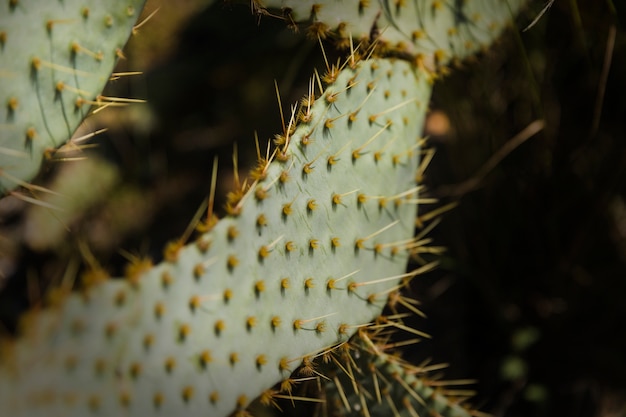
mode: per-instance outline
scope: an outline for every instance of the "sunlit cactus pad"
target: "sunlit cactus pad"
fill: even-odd
[[[0,6],[0,196],[32,179],[38,172],[44,155],[67,141],[87,113],[108,80],[143,6],[144,0],[95,1],[91,0],[4,0]]]
[[[406,273],[408,257],[417,246],[413,238],[419,191],[416,182],[423,124],[431,89],[429,75],[403,61],[375,59],[348,63],[343,69],[331,67],[322,80],[311,81],[311,94],[303,100],[282,134],[276,137],[277,149],[269,158],[261,157],[258,168],[253,171],[250,187],[232,192],[227,210],[232,214],[216,223],[208,219],[208,231],[186,247],[168,247],[165,262],[150,268],[138,261],[130,267],[125,280],[95,279],[80,293],[56,298],[54,307],[25,316],[21,338],[5,345],[0,360],[0,405],[10,416],[143,416],[147,415],[224,416],[243,410],[257,395],[288,376],[304,361],[341,343],[380,314],[389,294],[417,273]],[[313,94],[324,83],[328,84],[323,93]]]

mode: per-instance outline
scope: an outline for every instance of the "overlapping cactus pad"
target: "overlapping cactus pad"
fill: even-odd
[[[260,393],[287,377],[302,363],[344,341],[379,315],[390,294],[417,273],[405,273],[410,251],[415,248],[414,233],[418,193],[416,181],[423,123],[431,89],[429,75],[404,61],[374,59],[358,62],[348,61],[343,69],[331,67],[322,78],[327,86],[320,94],[321,80],[311,82],[311,94],[302,101],[282,135],[276,136],[277,152],[261,160],[246,191],[232,193],[229,204],[230,215],[215,224],[192,245],[167,250],[165,262],[149,269],[136,264],[125,279],[108,279],[88,286],[83,292],[64,297],[54,307],[26,316],[23,337],[5,347],[0,358],[0,403],[11,416],[143,416],[148,415],[223,416],[243,410]]]
[[[428,415],[435,415],[445,417],[469,417],[475,413],[463,403],[470,391],[446,389],[446,381],[429,381],[429,367],[408,363],[387,350],[384,336],[379,341],[375,331],[371,334],[361,333],[343,348],[335,352],[336,360],[343,365],[328,372],[328,381],[325,385],[326,408],[328,415],[340,417],[358,417],[366,415],[372,417],[408,417]],[[454,384],[465,384],[470,381],[450,381]]]
[[[266,9],[279,9],[288,21],[307,22],[310,34],[324,38],[330,36],[338,38],[340,44],[349,46],[351,37],[354,41],[367,42],[376,41],[385,51],[412,56],[433,70],[454,60],[462,59],[490,45],[510,22],[527,0],[255,0],[254,2],[261,13],[267,13]]]
[[[87,113],[108,80],[143,6],[144,0],[101,1],[75,0],[4,0],[0,6],[0,196],[33,178],[39,170],[44,155],[69,140],[78,125]]]

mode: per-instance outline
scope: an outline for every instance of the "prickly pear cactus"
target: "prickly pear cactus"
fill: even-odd
[[[257,396],[271,405],[277,381],[289,396],[296,368],[315,376],[314,358],[348,347],[358,353],[327,374],[337,386],[327,385],[327,396],[339,415],[416,415],[424,407],[439,414],[465,416],[467,412],[423,384],[406,365],[365,339],[347,340],[378,317],[391,294],[431,265],[406,274],[408,256],[421,245],[413,236],[419,192],[417,177],[423,123],[431,88],[432,71],[489,43],[522,2],[476,1],[381,2],[359,1],[270,1],[253,3],[261,13],[264,7],[280,7],[291,20],[308,20],[310,33],[321,38],[332,35],[341,47],[362,41],[342,67],[329,66],[325,75],[312,80],[309,94],[294,111],[283,132],[275,138],[276,151],[261,157],[247,184],[229,194],[228,216],[218,222],[212,215],[200,226],[204,231],[192,245],[173,244],[165,250],[165,261],[158,265],[139,260],[129,266],[125,279],[110,279],[101,270],[90,273],[80,294],[52,293],[49,307],[25,315],[21,338],[0,345],[0,405],[11,416],[247,415],[246,406]],[[46,150],[69,138],[104,82],[133,23],[141,1],[129,2],[103,13],[72,0],[37,3],[37,17],[31,17],[33,2],[10,0],[0,20],[1,94],[5,100],[0,127],[0,188],[4,192],[34,175]],[[22,48],[14,39],[27,39],[40,33],[45,45]],[[405,59],[377,58],[358,60],[371,53]],[[354,364],[358,374],[340,374]],[[17,16],[27,16],[27,24],[17,24]],[[351,384],[356,388],[349,392],[340,387]]]
[[[383,52],[413,58],[433,71],[450,62],[462,59],[490,45],[512,21],[514,17],[527,0],[358,0],[255,0],[254,3],[261,14],[270,13],[265,9],[280,9],[289,22],[307,22],[307,31],[314,36],[335,38],[339,46],[349,47],[352,41],[366,43],[375,42]]]
[[[43,157],[68,140],[96,100],[109,78],[115,62],[122,56],[122,50],[141,11],[145,0],[98,1],[78,0],[4,0],[0,8],[0,196],[32,179],[38,173]],[[102,104],[114,102],[101,98]]]
[[[165,251],[166,261],[154,267],[140,261],[130,267],[125,280],[111,280],[96,276],[82,293],[62,297],[51,308],[31,314],[24,323],[24,336],[4,348],[0,361],[0,403],[11,416],[167,415],[224,416],[242,411],[252,399],[287,377],[300,365],[343,342],[381,313],[389,294],[421,271],[405,273],[409,254],[416,246],[413,237],[419,189],[416,180],[423,122],[431,89],[430,75],[401,60],[373,59],[359,62],[348,60],[343,68],[331,67],[322,78],[327,86],[321,95],[314,93],[323,81],[312,80],[310,93],[301,103],[282,135],[276,137],[277,150],[253,171],[251,187],[231,193],[228,209],[231,215],[215,223],[210,217],[204,226],[211,229],[187,247],[173,245]]]

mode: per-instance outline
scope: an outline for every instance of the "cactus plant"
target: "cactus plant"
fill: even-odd
[[[122,49],[128,38],[142,8],[145,0],[127,0],[103,3],[96,1],[71,0],[59,1],[8,0],[3,3],[0,15],[0,149],[0,195],[32,180],[39,170],[43,159],[51,157],[54,149],[68,141],[93,104],[103,105],[120,104],[99,95],[108,80],[115,64],[122,55]]]
[[[250,176],[250,183],[230,193],[227,206],[229,216],[218,221],[210,214],[200,228],[205,230],[191,246],[177,242],[165,248],[165,261],[155,266],[141,259],[130,265],[124,280],[112,280],[100,271],[93,271],[83,292],[69,295],[59,294],[48,308],[25,316],[22,338],[5,344],[0,362],[0,401],[14,415],[144,415],[151,412],[192,415],[242,415],[251,400],[284,379],[301,364],[308,368],[312,358],[335,348],[380,315],[389,295],[433,263],[406,274],[408,255],[422,243],[413,238],[420,187],[416,180],[423,124],[434,76],[419,59],[416,65],[400,58],[404,53],[420,54],[414,50],[401,50],[399,45],[375,51],[395,57],[360,59],[369,55],[365,46],[353,47],[344,64],[327,66],[325,75],[312,79],[309,95],[295,108],[283,132],[275,138],[276,150],[259,158],[259,164]],[[371,361],[384,374],[404,374],[400,383],[414,384],[413,376],[388,357],[381,355]],[[465,411],[453,405],[444,406],[461,416]]]

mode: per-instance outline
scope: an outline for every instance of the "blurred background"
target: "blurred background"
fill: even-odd
[[[444,378],[476,378],[474,406],[496,416],[626,416],[626,75],[626,4],[617,0],[556,0],[534,27],[522,32],[544,6],[538,1],[518,19],[517,28],[477,59],[463,64],[435,86],[427,132],[436,155],[427,172],[428,194],[440,198],[440,205],[457,202],[458,206],[444,215],[442,223],[431,233],[436,245],[447,247],[439,270],[412,282],[411,295],[420,300],[427,317],[411,324],[433,335],[432,339],[406,349],[405,356],[412,360],[450,363]],[[319,44],[287,28],[281,19],[253,16],[247,1],[208,6],[208,0],[148,1],[144,17],[159,9],[131,40],[117,71],[142,71],[141,75],[123,76],[111,82],[104,95],[145,99],[148,103],[103,110],[86,121],[79,135],[104,127],[109,129],[78,148],[57,155],[37,181],[70,197],[48,203],[65,208],[62,212],[5,197],[0,203],[0,333],[14,334],[19,313],[39,301],[46,288],[68,282],[87,265],[100,265],[113,275],[121,275],[128,261],[147,256],[158,262],[165,243],[182,235],[209,194],[213,160],[219,156],[217,210],[236,180],[231,157],[236,142],[240,177],[256,162],[255,135],[262,148],[282,128],[274,81],[278,84],[284,113],[305,93],[313,68],[324,69]],[[541,119],[545,129],[521,142],[482,177],[482,167],[519,133]]]

